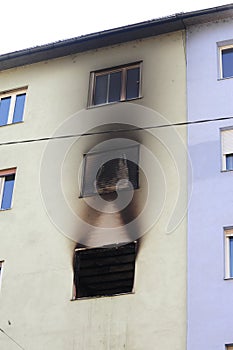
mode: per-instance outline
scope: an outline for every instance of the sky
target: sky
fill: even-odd
[[[52,0],[41,0],[37,2],[32,0],[10,0],[1,2],[1,9],[0,30],[1,34],[0,43],[0,54],[3,54],[48,43],[71,38],[100,31],[171,15],[176,13],[193,11],[228,4],[230,3],[225,0],[165,0],[160,1],[146,0],[139,2],[128,0],[109,1],[105,0],[92,1],[94,0],[75,0],[58,1]]]

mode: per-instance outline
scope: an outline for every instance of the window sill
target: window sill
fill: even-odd
[[[16,125],[19,124],[24,123],[24,121],[21,121],[17,122],[7,124],[1,125],[0,124],[0,128],[12,125]]]
[[[96,299],[109,298],[121,296],[126,295],[134,295],[135,293],[135,291],[131,291],[133,292],[121,293],[111,295],[95,296],[85,297],[81,297],[70,299],[70,301],[74,301],[87,300]]]
[[[231,77],[222,77],[217,79],[217,81],[227,80],[232,79],[233,79],[233,76],[229,76]]]
[[[94,192],[96,193],[86,194],[79,194],[81,195],[77,198],[81,199],[93,197],[102,197],[106,196],[107,197],[113,195],[117,197],[120,192],[124,192],[135,191],[140,189],[140,187],[135,187],[137,188],[122,188],[115,191],[108,192],[104,193],[98,193]]]
[[[224,277],[224,280],[233,280],[233,277]]]
[[[12,210],[12,206],[11,208],[4,209],[0,209],[0,212],[4,212],[10,210]]]
[[[96,108],[106,106],[113,105],[126,102],[129,102],[142,99],[143,97],[144,96],[141,96],[137,97],[125,100],[119,101],[117,101],[106,103],[95,105],[88,105],[87,108],[88,109]]]

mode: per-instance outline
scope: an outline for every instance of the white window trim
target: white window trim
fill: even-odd
[[[223,77],[223,67],[222,56],[222,52],[227,49],[231,49],[232,48],[233,50],[233,44],[229,45],[221,46],[219,48],[219,65],[220,65],[219,69],[220,75],[220,79],[229,79],[233,78],[233,76],[227,77]]]
[[[87,107],[90,108],[102,106],[117,103],[139,99],[142,97],[142,61],[138,61],[140,62],[129,63],[124,65],[100,70],[91,72],[90,75],[89,91],[88,96],[88,102]],[[94,101],[95,85],[95,77],[98,76],[115,72],[120,72],[118,71],[122,71],[123,75],[123,88],[122,88],[120,101],[107,102],[102,104],[98,104],[96,105],[93,103]],[[126,73],[127,69],[131,69],[139,67],[139,73],[140,71],[139,80],[139,95],[136,97],[128,99],[126,99]]]
[[[221,171],[228,172],[233,170],[231,170],[226,168],[226,156],[230,154],[233,154],[233,141],[232,144],[232,149],[227,147],[227,150],[224,146],[224,135],[223,137],[224,132],[228,132],[226,131],[232,132],[232,140],[233,138],[233,128],[231,125],[230,127],[222,128],[220,128],[220,132],[221,148]]]
[[[19,95],[23,94],[27,94],[27,87],[22,88],[9,91],[3,92],[0,93],[0,100],[3,98],[11,97],[10,106],[7,122],[7,124],[5,125],[13,124],[13,117],[15,108],[16,96]],[[25,107],[24,105],[24,109],[25,111]]]
[[[5,180],[5,178],[7,175],[11,175],[16,174],[16,168],[9,168],[11,169],[1,170],[0,171],[0,212],[3,211],[11,209],[13,205],[13,197],[14,189],[12,195],[11,207],[7,209],[1,209],[3,196]]]
[[[224,232],[225,238],[224,236],[225,242],[225,279],[232,279],[233,277],[233,276],[230,276],[230,238],[233,238],[233,228],[226,228],[225,227]]]
[[[1,290],[2,282],[3,268],[3,266],[4,260],[0,260],[0,269],[1,267],[0,272],[0,288]]]

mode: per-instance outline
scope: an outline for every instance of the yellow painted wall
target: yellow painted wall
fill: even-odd
[[[0,298],[0,327],[26,350],[62,350],[66,349],[91,350],[143,350],[147,349],[174,350],[185,350],[186,336],[186,219],[185,215],[186,201],[186,135],[184,127],[154,129],[153,134],[128,132],[128,136],[140,142],[155,155],[163,171],[164,204],[154,226],[141,240],[136,265],[135,293],[126,295],[72,301],[72,260],[75,243],[64,235],[51,221],[42,200],[40,182],[41,163],[47,145],[46,141],[0,146],[0,169],[17,167],[13,204],[13,209],[0,212],[0,260],[4,260]],[[53,60],[0,72],[0,92],[28,85],[24,123],[0,127],[0,142],[42,138],[52,136],[58,126],[75,114],[84,113],[87,117],[114,112],[116,105],[99,107],[86,111],[90,71],[143,60],[142,81],[142,98],[131,103],[139,110],[138,118],[153,115],[152,120],[148,117],[151,124],[167,120],[167,124],[186,121],[185,49],[182,32],[177,32]],[[89,147],[100,141],[106,140],[110,136],[93,139],[89,136],[73,143],[63,163],[62,187],[73,212],[82,204],[75,182],[77,178],[78,164]],[[166,230],[177,197],[181,208],[178,214],[182,220],[169,235]],[[160,189],[155,170],[154,185],[150,185],[155,193],[148,215],[153,216]],[[18,347],[4,334],[0,332],[0,349],[13,350]],[[139,202],[144,200],[143,183],[137,194]],[[152,172],[154,164],[145,164]]]

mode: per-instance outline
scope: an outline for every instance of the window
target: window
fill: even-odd
[[[226,78],[233,77],[233,45],[230,45],[226,46],[220,47],[220,64],[221,78]]]
[[[26,95],[26,91],[25,89],[23,90],[19,90],[12,92],[8,92],[0,94],[0,126],[21,122],[23,119],[24,110]]]
[[[14,185],[16,169],[15,168],[13,169],[4,170],[0,171],[0,200],[1,206],[0,210],[3,210],[10,209],[12,205],[12,200]]]
[[[225,229],[225,277],[228,278],[233,278],[233,229]]]
[[[233,350],[233,344],[229,344],[231,345],[226,345],[225,348],[227,350]]]
[[[133,292],[135,268],[135,261],[137,249],[137,242],[133,242],[131,243],[119,246],[102,248],[79,248],[75,250],[74,269],[74,283],[76,291],[75,299],[76,298],[102,296],[108,296],[125,293]]]
[[[141,63],[137,63],[129,65],[95,72],[91,73],[90,81],[89,106],[105,104],[129,100],[139,98],[141,95]]]
[[[90,196],[97,194],[104,194],[116,192],[118,190],[125,190],[130,189],[130,183],[133,189],[139,188],[138,170],[139,154],[139,146],[133,146],[125,148],[100,152],[84,154],[84,165],[82,185],[81,193],[81,197]]]
[[[224,170],[228,171],[233,170],[233,129],[223,129],[222,131],[221,129],[221,133],[222,153],[222,170]]]
[[[0,286],[1,288],[2,275],[3,261],[0,261]]]

